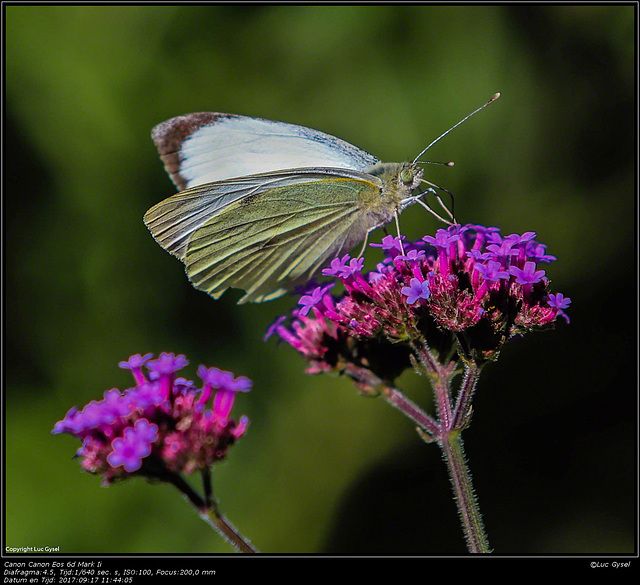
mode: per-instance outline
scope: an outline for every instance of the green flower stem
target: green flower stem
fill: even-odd
[[[456,365],[453,360],[447,366],[440,364],[437,359],[428,346],[426,341],[418,344],[414,344],[414,349],[423,373],[429,377],[432,386],[435,394],[438,413],[442,429],[450,429],[453,413],[451,403],[451,380],[456,372]]]
[[[171,472],[164,472],[163,479],[174,485],[196,508],[200,516],[208,525],[212,527],[228,542],[235,547],[238,552],[247,553],[254,553],[258,552],[229,522],[219,511],[217,505],[213,499],[210,482],[210,477],[208,473],[203,473],[203,480],[207,494],[205,501],[184,479],[180,474]]]
[[[431,382],[436,398],[436,402],[442,433],[451,428],[452,414],[450,382],[451,376],[443,372],[438,372],[431,375]]]
[[[226,540],[235,547],[238,552],[247,553],[256,553],[257,551],[228,521],[219,511],[216,505],[200,511],[200,515],[203,520],[212,527]]]
[[[481,516],[464,455],[462,438],[459,429],[448,432],[444,432],[438,441],[446,460],[461,520],[469,551],[473,553],[490,553],[489,543],[485,532]]]
[[[481,367],[471,361],[465,365],[465,371],[464,376],[453,413],[451,429],[462,429],[467,425],[471,411],[471,401],[477,382],[480,372]]]
[[[447,365],[441,364],[426,343],[414,344],[418,360],[416,364],[429,377],[435,395],[439,421],[434,421],[438,431],[429,433],[441,447],[448,469],[457,505],[469,551],[473,553],[491,553],[464,453],[461,432],[469,423],[472,398],[480,372],[480,366],[470,361],[465,361],[465,372],[454,407],[452,399],[451,382],[456,373],[456,363],[452,361]]]
[[[398,409],[414,422],[416,423],[421,430],[426,432],[429,437],[434,438],[440,436],[440,426],[437,422],[424,412],[414,403],[405,396],[402,392],[395,388],[388,386],[384,386],[381,390],[384,399],[391,405]]]

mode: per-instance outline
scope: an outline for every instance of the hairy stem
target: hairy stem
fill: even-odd
[[[256,549],[252,546],[250,542],[241,535],[218,510],[216,505],[200,511],[201,518],[208,524],[215,528],[217,532],[240,552],[245,553],[257,553]]]
[[[444,366],[431,351],[425,342],[414,346],[422,371],[429,377],[435,396],[439,420],[433,422],[438,432],[431,431],[426,435],[435,438],[442,450],[446,461],[457,505],[469,551],[473,553],[490,553],[489,546],[464,453],[461,432],[469,422],[472,398],[480,372],[480,366],[471,361],[465,361],[465,371],[455,405],[453,405],[451,384],[456,372],[456,363],[452,361]]]
[[[480,366],[472,362],[465,364],[465,371],[464,376],[453,413],[451,429],[461,429],[466,426],[470,414],[471,404],[471,400],[476,386],[480,371]]]
[[[228,521],[219,511],[216,504],[211,495],[210,486],[206,487],[207,481],[205,478],[205,487],[208,493],[206,502],[184,479],[180,474],[174,473],[166,473],[163,478],[166,481],[173,484],[196,508],[200,516],[206,523],[212,527],[228,542],[235,547],[238,552],[249,553],[256,553],[256,551],[247,539],[242,536]],[[206,478],[206,474],[202,477]]]
[[[419,407],[405,396],[402,392],[395,388],[386,385],[381,391],[383,396],[388,403],[398,409],[414,422],[417,424],[420,429],[424,431],[433,438],[440,436],[440,427],[438,423],[428,415],[422,411]]]
[[[469,471],[465,459],[461,434],[457,429],[449,432],[444,431],[439,441],[447,464],[456,501],[469,551],[473,553],[487,553],[491,552],[479,509],[477,499],[474,492]]]

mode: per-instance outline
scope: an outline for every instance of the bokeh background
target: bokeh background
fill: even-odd
[[[4,194],[5,214],[5,546],[59,546],[62,553],[228,553],[232,550],[198,518],[172,487],[133,481],[106,489],[71,458],[79,444],[70,435],[52,436],[50,430],[72,405],[82,406],[110,387],[128,388],[131,377],[116,364],[133,353],[171,351],[188,355],[190,378],[200,362],[252,377],[255,389],[237,400],[234,412],[250,416],[251,429],[214,473],[215,492],[223,512],[264,553],[463,555],[466,549],[438,447],[421,443],[410,423],[380,400],[360,397],[349,380],[304,374],[304,361],[287,346],[261,340],[268,325],[295,304],[293,297],[255,306],[237,306],[235,290],[216,302],[189,286],[180,263],[157,246],[141,221],[146,209],[174,192],[149,138],[151,127],[167,118],[193,111],[231,112],[297,123],[332,133],[388,161],[412,159],[426,144],[500,90],[502,98],[441,141],[427,155],[431,161],[456,161],[456,167],[427,167],[428,177],[456,193],[456,212],[460,221],[499,226],[505,234],[533,230],[559,260],[546,268],[554,289],[572,297],[571,324],[512,343],[484,373],[475,398],[475,415],[464,442],[490,541],[496,554],[619,554],[636,552],[636,351],[635,128],[635,5],[535,6],[5,6],[6,82]],[[418,205],[402,215],[403,233],[415,239],[440,227]],[[432,409],[426,381],[408,376],[399,382],[413,399]]]

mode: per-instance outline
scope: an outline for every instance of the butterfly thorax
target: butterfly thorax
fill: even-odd
[[[375,200],[363,202],[367,206],[384,216],[391,218],[396,211],[400,211],[403,207],[401,203],[406,200],[419,185],[422,179],[423,171],[416,163],[403,162],[405,163],[379,163],[368,168],[363,171],[379,178],[381,182],[379,194],[375,194]]]

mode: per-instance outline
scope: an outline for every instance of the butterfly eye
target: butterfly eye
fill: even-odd
[[[405,184],[409,184],[413,183],[414,177],[413,172],[409,169],[403,169],[400,176],[402,182]]]

